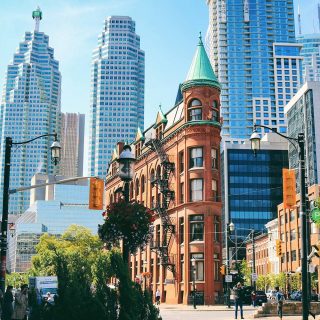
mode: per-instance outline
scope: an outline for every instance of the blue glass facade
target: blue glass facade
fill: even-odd
[[[252,150],[242,148],[234,149],[230,148],[223,151],[223,159],[226,163],[227,173],[224,177],[227,181],[227,190],[224,190],[225,200],[227,202],[225,215],[229,215],[228,220],[234,222],[238,235],[247,235],[251,229],[258,231],[264,230],[266,223],[277,217],[277,205],[282,202],[282,168],[288,168],[288,154],[287,150],[261,150],[254,156]]]
[[[49,37],[45,34],[36,30],[32,32],[26,32],[24,38],[13,57],[13,61],[8,65],[2,98],[0,118],[1,146],[0,169],[0,182],[2,187],[3,181],[5,138],[11,136],[14,142],[25,141],[41,135],[57,132],[60,133],[60,117],[61,77],[58,61],[54,59],[54,50],[49,45]],[[12,148],[11,163],[10,188],[28,185],[33,175],[37,173],[53,174],[55,169],[51,162],[50,147],[53,141],[54,137],[46,137],[28,144]],[[22,214],[29,207],[29,192],[22,192],[10,196],[9,213]]]
[[[253,124],[256,119],[255,101],[267,101],[268,115],[262,120],[275,121],[273,126],[279,130],[280,126],[280,112],[276,110],[271,117],[271,108],[278,109],[276,81],[277,73],[274,59],[275,57],[273,43],[282,43],[282,46],[277,48],[276,55],[286,56],[289,61],[299,48],[289,46],[295,42],[295,38],[293,0],[266,1],[262,0],[209,0],[209,27],[206,39],[211,62],[222,86],[221,101],[222,106],[223,128],[222,133],[225,139],[232,138],[243,140],[251,136]],[[290,64],[289,71],[294,70],[294,66]],[[294,95],[291,91],[290,98]]]
[[[135,137],[138,127],[143,131],[144,123],[144,53],[140,48],[140,38],[135,32],[135,23],[130,17],[118,16],[112,16],[105,20],[104,28],[98,40],[98,47],[93,51],[91,82],[90,121],[89,146],[89,175],[105,177],[109,162],[117,142],[126,140],[133,141]]]

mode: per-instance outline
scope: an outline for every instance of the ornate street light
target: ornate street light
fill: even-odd
[[[61,156],[61,146],[59,142],[57,140],[57,136],[55,136],[55,140],[52,144],[50,148],[51,150],[51,159],[55,166],[56,165],[59,163]]]
[[[250,138],[251,144],[251,148],[253,151],[255,155],[257,151],[260,150],[260,146],[261,138],[259,133],[255,130],[252,134]]]
[[[129,184],[132,179],[133,179],[134,171],[134,164],[136,160],[135,157],[131,151],[131,149],[130,145],[126,144],[125,144],[121,153],[118,159],[119,167],[119,175],[120,179],[124,182],[124,197],[126,202],[129,202]]]

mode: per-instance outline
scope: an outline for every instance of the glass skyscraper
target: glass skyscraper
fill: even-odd
[[[224,214],[224,223],[234,222],[238,235],[245,236],[250,233],[250,229],[257,231],[264,231],[266,223],[277,217],[277,205],[282,202],[282,168],[288,168],[288,142],[274,133],[269,133],[261,139],[261,150],[254,155],[249,141],[243,144],[237,144],[224,142],[223,146],[222,157],[223,167],[222,176],[223,180],[222,187]]]
[[[301,56],[303,57],[304,81],[320,81],[320,33],[315,33],[313,34],[299,35],[297,38],[297,42],[303,45],[301,52]]]
[[[302,60],[299,56],[300,45],[295,45],[294,9],[292,0],[267,1],[263,0],[207,0],[209,11],[209,25],[206,40],[206,44],[211,61],[222,87],[221,100],[223,123],[223,129],[222,134],[225,141],[239,140],[243,141],[251,135],[254,122],[268,125],[282,132],[286,132],[286,126],[283,107],[297,91],[301,85],[302,67]]]
[[[108,165],[114,148],[118,140],[123,140],[133,141],[138,128],[143,130],[144,124],[144,52],[140,48],[140,38],[135,32],[135,23],[130,17],[124,16],[111,16],[105,20],[103,30],[98,39],[98,47],[93,51],[91,82],[90,120],[89,147],[89,175],[94,176],[106,176]]]
[[[24,41],[20,43],[12,62],[8,65],[2,97],[0,119],[1,140],[0,177],[1,186],[3,186],[3,180],[5,141],[5,137],[12,137],[14,143],[31,139],[44,134],[59,132],[61,84],[61,78],[58,61],[54,59],[54,50],[49,45],[49,37],[39,30],[39,24],[42,17],[42,13],[39,8],[32,13],[35,20],[35,31],[25,33]],[[25,145],[13,146],[11,156],[11,164],[10,187],[14,188],[30,184],[31,177],[37,172],[49,174],[53,173],[54,167],[51,162],[50,147],[53,141],[53,137],[45,137]],[[10,196],[9,213],[23,213],[29,204],[29,192],[22,192]],[[0,196],[2,199],[2,191]]]

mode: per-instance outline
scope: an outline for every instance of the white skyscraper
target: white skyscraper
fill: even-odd
[[[60,174],[68,177],[83,176],[83,164],[84,142],[85,118],[85,114],[73,113],[62,113],[61,136],[61,151]]]
[[[89,146],[89,163],[88,167],[89,175],[100,176],[105,176],[107,171],[108,164],[117,141],[122,140],[126,140],[133,141],[138,128],[143,130],[144,122],[144,53],[140,48],[140,38],[135,32],[135,23],[130,17],[124,16],[111,16],[105,20],[103,30],[98,39],[98,47],[93,51],[91,82],[90,121]]]
[[[49,45],[49,37],[38,29],[43,12],[38,8],[32,15],[35,20],[35,28],[33,32],[26,32],[24,39],[19,45],[12,62],[8,65],[2,97],[0,119],[1,144],[0,171],[0,180],[1,186],[0,195],[2,199],[2,191],[3,181],[5,138],[11,136],[14,142],[20,142],[34,138],[41,135],[57,132],[59,133],[59,129],[61,85],[61,78],[58,61],[54,59],[54,50]],[[11,164],[10,187],[12,188],[29,185],[32,176],[36,173],[52,174],[55,168],[51,162],[50,147],[53,141],[54,137],[45,137],[24,145],[13,146],[11,156]],[[29,191],[10,196],[9,213],[23,213],[29,204]]]

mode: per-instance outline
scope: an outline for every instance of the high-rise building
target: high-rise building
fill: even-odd
[[[70,182],[66,184],[60,184],[43,187],[41,192],[36,188],[37,192],[31,191],[33,194],[30,206],[15,222],[9,242],[8,269],[14,272],[26,272],[31,266],[31,257],[36,254],[36,246],[39,242],[40,237],[45,233],[59,236],[63,234],[69,226],[74,224],[88,228],[93,234],[97,234],[98,224],[103,222],[102,216],[100,211],[88,209],[89,197],[89,187],[87,181],[79,181],[75,182]],[[61,177],[38,174],[31,179],[36,183],[58,181]]]
[[[143,131],[144,123],[144,53],[140,48],[140,38],[135,32],[135,23],[130,17],[124,16],[112,16],[105,19],[103,30],[98,39],[98,47],[93,51],[91,82],[90,122],[89,145],[89,163],[88,168],[90,176],[105,176],[107,172],[108,164],[117,141],[122,140],[132,141],[135,137],[136,132],[139,127]]]
[[[83,175],[83,164],[84,144],[85,114],[73,113],[62,113],[61,134],[61,152],[60,173],[61,175],[70,177],[81,176]]]
[[[283,108],[298,89],[301,83],[302,71],[302,60],[299,56],[300,45],[295,44],[294,13],[293,0],[268,1],[262,0],[246,0],[242,1],[228,0],[206,0],[209,8],[209,25],[206,40],[211,62],[222,86],[221,100],[223,123],[222,135],[224,140],[229,141],[236,139],[242,142],[251,135],[254,122],[265,124],[282,132],[286,131],[286,126]],[[260,132],[268,132],[263,128]]]
[[[24,38],[13,57],[13,61],[8,65],[2,97],[0,119],[1,144],[0,177],[1,186],[3,186],[3,175],[5,146],[4,142],[6,137],[12,137],[13,142],[22,142],[43,135],[59,131],[61,84],[61,78],[58,61],[54,59],[54,49],[49,46],[49,37],[39,30],[39,24],[43,14],[39,8],[32,13],[35,20],[35,28],[33,32],[26,32]],[[38,172],[48,174],[53,174],[54,166],[51,162],[50,147],[53,141],[54,137],[45,137],[27,144],[12,148],[10,184],[11,188],[28,185],[33,175]],[[29,204],[29,192],[22,192],[10,196],[9,213],[23,213]]]
[[[299,35],[297,38],[297,42],[303,45],[301,52],[301,56],[303,57],[303,73],[304,81],[320,81],[320,33],[316,33],[312,34]]]
[[[285,107],[285,111],[288,123],[288,135],[297,138],[299,133],[304,133],[306,143],[305,147],[306,151],[306,172],[308,184],[310,186],[314,184],[318,184],[320,180],[320,158],[318,154],[320,149],[320,107],[319,103],[320,99],[320,82],[316,81],[314,82],[307,82],[302,86],[298,92]],[[291,168],[298,168],[299,164],[299,156],[297,151],[292,144],[289,144],[289,163]]]
[[[277,217],[277,205],[282,202],[282,168],[288,168],[288,141],[274,133],[268,133],[261,139],[261,149],[255,155],[251,149],[250,140],[243,144],[237,144],[224,142],[223,146],[222,157],[223,168],[222,173],[222,191],[223,201],[224,223],[227,224],[233,222],[237,231],[237,236],[243,240],[250,232],[253,228],[256,232],[265,230],[265,225],[271,220]],[[243,256],[243,252],[238,252],[239,256]]]

